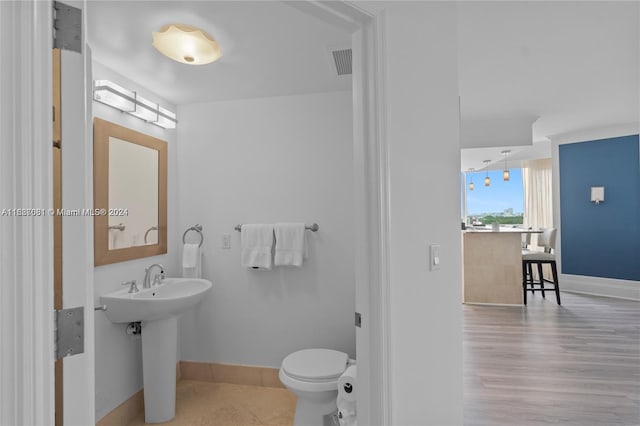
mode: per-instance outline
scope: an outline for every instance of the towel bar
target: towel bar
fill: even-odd
[[[196,225],[189,228],[183,233],[183,244],[187,243],[186,242],[186,236],[189,231],[195,231],[199,234],[200,238],[199,248],[200,247],[201,247],[203,243],[204,239],[202,232],[203,227],[201,225],[197,224]]]
[[[311,224],[313,225],[305,225],[305,229],[313,232],[317,232],[319,229],[319,225],[316,223]],[[234,229],[239,232],[241,231],[242,224],[239,224],[235,226]]]

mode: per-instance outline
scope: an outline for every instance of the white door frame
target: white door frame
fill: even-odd
[[[0,216],[0,310],[2,341],[0,356],[1,375],[0,380],[0,424],[54,424],[54,328],[53,305],[53,217],[49,209],[53,207],[52,110],[52,25],[53,5],[51,1],[0,1],[0,44],[1,48],[0,89],[0,209],[34,209],[20,212],[21,216]],[[93,249],[90,217],[73,217],[66,221],[66,232],[63,258],[75,260],[62,267],[66,277],[63,307],[85,306],[85,353],[65,359],[65,407],[64,424],[90,424],[94,423],[93,308]],[[91,127],[87,117],[86,122],[69,119],[63,129],[63,143],[67,142],[66,162],[62,175],[71,172],[72,176],[63,183],[63,195],[69,208],[84,208],[92,205],[91,148],[87,144]],[[80,78],[86,74],[85,56],[74,53],[75,57],[68,65],[67,87],[63,78],[63,101],[66,105],[68,118],[80,116],[87,111],[87,83]],[[83,2],[68,2],[81,7]],[[82,82],[76,86],[77,76]]]
[[[2,348],[0,352],[1,375],[0,384],[1,409],[0,424],[53,424],[54,401],[53,346],[53,221],[50,215],[35,215],[31,211],[25,217],[0,216],[0,284]],[[0,37],[1,49],[0,90],[0,209],[24,208],[45,209],[52,207],[52,93],[51,24],[52,8],[50,2],[0,2]]]
[[[366,9],[355,3],[346,1],[336,2],[306,1],[308,2],[285,2],[330,24],[335,25],[352,34],[353,72],[354,173],[356,256],[356,310],[362,314],[362,328],[356,331],[356,345],[358,369],[358,423],[366,425],[391,425],[390,332],[390,292],[388,235],[389,227],[387,140],[386,128],[384,47],[385,25],[385,11],[383,6],[369,4]]]
[[[366,10],[353,3],[309,1],[295,6],[351,32],[353,44],[354,145],[356,236],[356,308],[362,315],[362,327],[357,333],[359,381],[359,422],[369,425],[390,424],[391,414],[390,391],[388,201],[386,114],[384,98],[384,9]],[[53,424],[53,318],[51,314],[53,270],[52,261],[52,220],[50,216],[0,217],[0,285],[3,346],[0,355],[1,375],[0,396],[2,405],[1,424]],[[0,147],[0,208],[47,208],[52,205],[51,110],[51,2],[0,2],[2,65],[0,72],[0,133],[2,140]],[[93,329],[86,327],[87,341],[93,342]]]

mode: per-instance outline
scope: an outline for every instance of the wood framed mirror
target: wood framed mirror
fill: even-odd
[[[94,122],[94,213],[94,265],[98,266],[167,253],[167,143],[159,139],[95,117]]]

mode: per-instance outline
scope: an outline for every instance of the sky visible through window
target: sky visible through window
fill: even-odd
[[[467,210],[468,216],[473,216],[492,213],[501,213],[508,209],[513,209],[513,215],[522,214],[524,209],[523,196],[522,171],[518,168],[510,169],[510,180],[505,182],[503,179],[503,170],[488,171],[491,182],[489,187],[484,186],[486,172],[475,172],[466,174]],[[474,183],[474,191],[468,190],[471,179]]]

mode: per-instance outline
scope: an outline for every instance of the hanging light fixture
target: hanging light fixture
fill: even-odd
[[[507,158],[511,151],[509,150],[505,150],[500,153],[505,156],[504,157],[505,165],[503,173],[503,180],[505,181],[509,181],[510,177],[510,172],[507,166]]]
[[[490,162],[491,164],[491,160],[485,160],[482,162],[486,164],[486,173],[485,181],[484,183],[486,187],[490,186],[490,178],[488,174],[488,166]]]
[[[474,190],[474,185],[472,176],[471,176],[469,185],[468,186],[469,190],[472,191]],[[472,172],[476,169],[472,168],[469,168],[468,172]]]
[[[210,63],[215,61],[222,56],[220,49],[219,43],[212,38],[209,34],[199,28],[188,25],[180,24],[170,24],[162,27],[159,32],[153,32],[153,45],[156,49],[169,58],[181,63],[193,65],[201,65]]]

